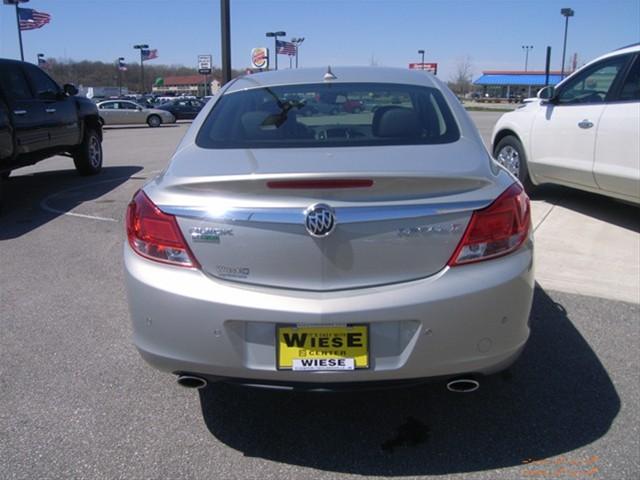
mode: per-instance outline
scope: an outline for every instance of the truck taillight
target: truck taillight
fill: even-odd
[[[448,264],[453,266],[481,261],[505,255],[518,249],[524,242],[528,235],[531,223],[529,199],[519,183],[515,183],[500,195],[490,206],[474,212],[463,236]]]
[[[126,218],[126,228],[129,245],[138,254],[149,259],[168,264],[195,268],[199,267],[184,239],[174,216],[163,213],[147,196],[143,191],[139,189],[128,206]]]

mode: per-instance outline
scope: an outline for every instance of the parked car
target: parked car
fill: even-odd
[[[542,183],[555,183],[605,195],[634,203],[640,203],[640,43],[604,55],[587,64],[556,86],[543,88],[535,101],[526,100],[522,107],[501,117],[495,126],[492,137],[494,157],[521,181],[529,192]]]
[[[342,110],[341,106],[332,101],[330,102],[309,98],[304,101],[304,105],[300,109],[300,114],[304,116],[321,115],[336,115]]]
[[[161,104],[156,107],[158,109],[167,111],[174,115],[177,120],[194,119],[203,107],[204,103],[195,99],[175,99]]]
[[[151,127],[158,127],[163,124],[175,123],[176,119],[170,112],[156,108],[146,108],[134,102],[125,100],[111,100],[101,102],[97,104],[101,122],[104,125],[139,124],[147,124]]]
[[[165,171],[134,194],[126,215],[127,240],[124,247],[125,276],[136,347],[154,367],[176,374],[181,385],[201,388],[211,381],[325,390],[355,385],[375,386],[380,382],[412,382],[444,377],[450,390],[476,390],[481,376],[507,368],[520,354],[529,336],[529,317],[534,287],[530,205],[520,183],[490,158],[471,119],[448,88],[436,78],[401,68],[335,68],[328,80],[324,68],[285,70],[242,77],[226,85],[188,130]],[[325,95],[338,89],[357,99],[378,94],[379,106],[371,115],[344,113],[339,116],[307,117],[298,114],[304,103],[297,99]],[[406,104],[394,104],[392,98],[407,98]]]
[[[342,110],[348,113],[361,113],[364,109],[364,105],[362,101],[353,99],[346,99],[342,104]]]
[[[102,154],[102,131],[96,106],[87,98],[76,96],[77,90],[73,85],[67,84],[62,88],[41,69],[29,63],[6,59],[0,59],[0,178],[7,178],[12,170],[29,165],[59,154],[67,154],[72,157],[76,168],[81,175],[97,174],[101,171],[103,159]]]

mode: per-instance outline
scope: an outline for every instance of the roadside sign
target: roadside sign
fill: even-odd
[[[423,63],[419,62],[417,63],[409,63],[409,69],[419,70],[423,70],[431,73],[435,75],[437,75],[438,64],[436,63]]]
[[[263,47],[259,47],[257,48],[253,48],[251,52],[251,62],[252,68],[261,69],[267,69],[269,61],[269,52],[267,48]]]
[[[198,55],[198,71],[200,74],[207,75],[211,74],[212,70],[212,55]]]

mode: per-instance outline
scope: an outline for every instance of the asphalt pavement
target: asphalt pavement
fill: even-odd
[[[126,205],[136,189],[162,169],[189,124],[158,128],[108,128],[105,132],[105,170],[99,177],[77,177],[70,159],[58,157],[15,172],[6,187],[5,213],[0,218],[0,479],[287,478],[425,477],[482,479],[573,478],[634,479],[640,475],[639,285],[640,217],[637,209],[605,198],[558,187],[541,189],[534,197],[538,280],[532,315],[532,337],[524,353],[508,374],[487,379],[474,394],[451,394],[441,384],[371,393],[296,394],[215,386],[200,393],[178,387],[171,376],[148,368],[132,345],[122,274],[123,219]],[[472,116],[486,138],[499,114],[474,111]]]

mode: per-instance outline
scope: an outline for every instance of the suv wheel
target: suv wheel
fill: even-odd
[[[526,157],[521,142],[515,136],[509,135],[500,140],[494,150],[494,157],[496,161],[502,165],[517,178],[518,178],[525,188],[526,193],[530,193],[535,187],[531,181],[529,175]]]
[[[162,122],[160,117],[157,115],[150,115],[147,120],[147,124],[151,127],[153,128],[158,127],[160,126]]]
[[[102,170],[103,156],[101,141],[97,131],[93,129],[88,129],[85,134],[82,144],[73,153],[74,164],[78,172],[82,175],[93,175],[98,173]]]

